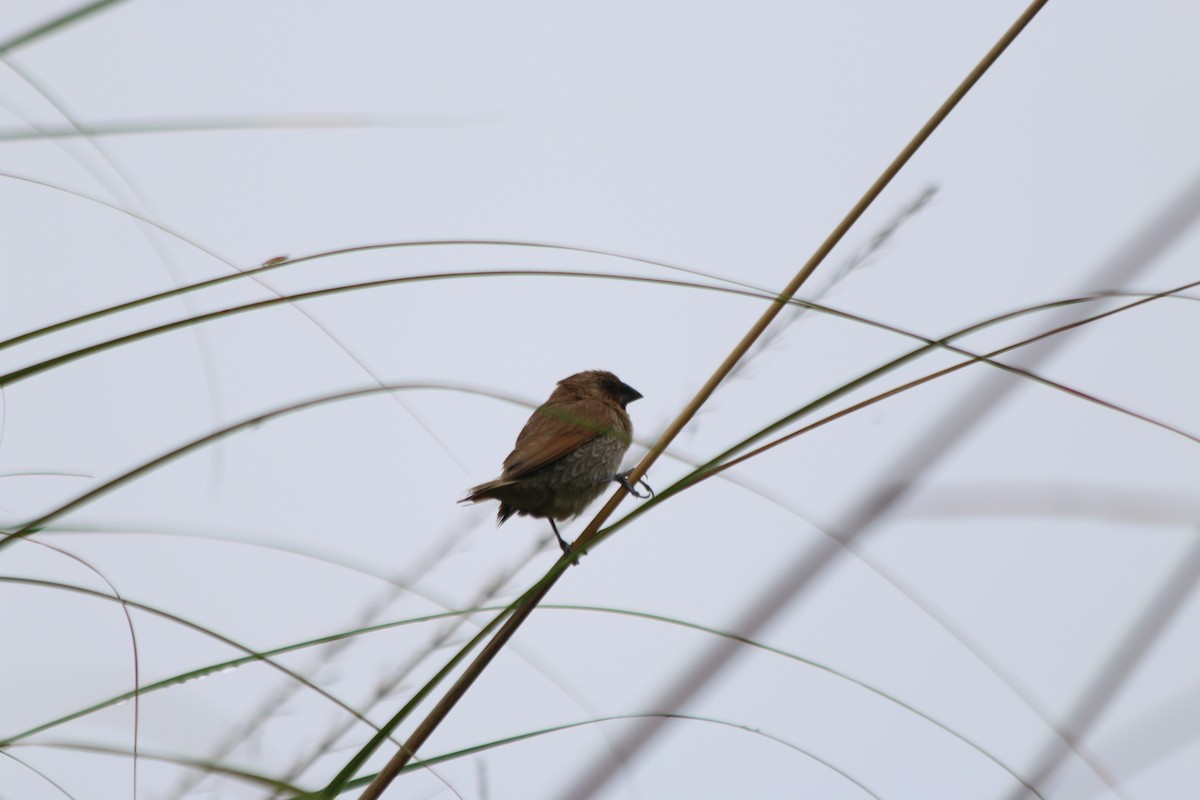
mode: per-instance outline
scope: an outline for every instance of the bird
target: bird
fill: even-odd
[[[574,553],[557,528],[556,522],[577,516],[602,493],[608,483],[616,481],[638,498],[652,497],[652,489],[640,480],[650,493],[642,494],[628,481],[628,473],[617,472],[632,439],[633,427],[625,406],[643,396],[609,371],[589,370],[561,379],[547,401],[533,412],[518,436],[513,450],[504,461],[500,478],[472,487],[460,503],[468,504],[494,499],[500,501],[497,526],[515,514],[548,519],[563,552],[574,560]]]

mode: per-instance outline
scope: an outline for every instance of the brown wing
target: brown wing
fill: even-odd
[[[614,429],[614,423],[619,424],[611,407],[603,401],[587,398],[543,404],[531,417],[518,436],[514,449],[504,461],[502,480],[519,478],[566,455],[597,436],[607,432],[619,435],[626,432]]]

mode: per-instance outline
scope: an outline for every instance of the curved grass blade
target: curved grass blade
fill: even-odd
[[[13,754],[6,749],[0,748],[0,755],[13,761],[36,775],[64,796],[71,800],[76,800],[75,796],[59,783],[54,780],[48,774]]]
[[[198,770],[220,774],[249,784],[292,794],[303,795],[305,790],[267,775],[215,762],[179,755],[172,755],[145,750],[132,754],[128,751],[120,748],[101,744],[66,741],[45,741],[18,745],[27,748],[43,748],[87,753],[100,755],[127,756],[172,764]]]
[[[153,119],[57,127],[42,126],[35,130],[17,129],[0,129],[0,143],[37,140],[53,140],[181,133],[245,131],[260,132],[283,130],[337,130],[341,129],[461,127],[465,125],[489,124],[495,120],[456,114],[429,114],[398,116],[335,115],[314,113],[299,115],[270,115]]]
[[[207,636],[228,646],[246,653],[252,660],[266,664],[290,679],[303,685],[373,730],[379,730],[366,716],[309,680],[271,658],[209,628],[153,606],[124,598],[118,599],[99,591],[67,583],[16,576],[0,575],[0,583],[64,591],[120,603],[128,608],[133,608],[153,615]],[[457,795],[459,795],[444,778],[431,769],[431,774]]]
[[[62,471],[21,471],[23,472],[4,473],[0,473],[0,479],[38,477],[57,477],[80,478],[90,478],[95,477],[89,473],[78,473]]]
[[[672,625],[724,639],[788,659],[824,672],[854,685],[933,725],[967,746],[1002,770],[1015,781],[1038,798],[1042,798],[1041,794],[1012,768],[997,756],[954,728],[894,695],[830,666],[785,649],[766,644],[738,634],[704,625],[653,613],[619,608],[587,606],[571,604],[542,604],[540,608],[548,610],[583,611],[625,616]]]
[[[64,192],[103,206],[148,224],[232,268],[236,272],[199,281],[130,300],[28,331],[0,342],[0,350],[84,323],[157,302],[245,278],[252,278],[290,266],[345,255],[394,249],[434,247],[508,247],[522,249],[549,250],[612,258],[666,269],[722,282],[773,298],[770,292],[724,277],[664,262],[608,250],[550,243],[513,240],[420,240],[351,246],[293,258],[271,259],[256,267],[242,270],[214,252],[161,224],[123,208],[73,190],[57,187],[39,180],[0,172],[1,176]],[[604,273],[590,273],[597,277],[605,277]]]
[[[303,650],[402,627],[490,611],[498,606],[478,609],[454,610],[373,625],[259,651],[187,671],[143,685],[135,692],[125,692],[0,739],[0,749],[73,721],[121,704],[133,699],[229,670]],[[152,607],[147,604],[137,606],[141,611]]]
[[[0,57],[5,57],[18,48],[31,44],[44,37],[118,3],[123,0],[97,0],[91,3],[53,19],[34,28],[0,43]]]
[[[697,722],[731,728],[770,740],[805,756],[837,774],[858,788],[869,797],[880,800],[878,795],[849,773],[811,751],[776,735],[768,733],[757,727],[713,717],[679,713],[659,713],[647,712],[604,716],[540,729],[429,758],[424,762],[435,765],[551,734],[607,722],[653,718]],[[369,785],[378,775],[367,775],[352,781],[345,787],[345,791]],[[402,769],[401,774],[414,771],[418,766],[410,765]],[[293,800],[300,800],[314,795],[299,795]]]
[[[111,595],[86,587],[60,582],[18,576],[0,575],[0,583],[69,592],[112,602],[119,602],[128,607],[147,613],[202,634],[230,647],[243,652],[252,660],[264,663],[291,679],[297,681],[372,729],[376,729],[375,725],[356,710],[326,691],[279,663],[253,649],[200,624],[150,605],[125,598],[119,600]],[[44,728],[40,727],[20,734],[22,738]],[[6,739],[4,745],[12,743],[16,739]]]
[[[110,579],[97,567],[82,557],[67,550],[45,542],[32,541],[37,545],[64,556],[80,564],[97,576],[107,585],[113,597],[120,605],[129,633],[133,676],[133,714],[132,751],[133,756],[132,771],[132,786],[131,797],[136,799],[138,782],[138,760],[141,714],[141,667],[136,629],[127,603]]]
[[[380,387],[375,386],[323,395],[308,400],[290,404],[265,412],[224,427],[172,449],[113,478],[8,533],[0,533],[0,550],[38,531],[73,510],[79,508],[137,478],[190,453],[242,431],[256,427],[271,420],[304,410],[344,400],[398,391],[425,389],[452,391],[494,397],[499,395],[470,387],[445,384],[394,384]]]
[[[1199,443],[1200,437],[1166,423],[1039,376],[1027,370],[995,361],[998,356],[1145,304],[1200,285],[1200,280],[1162,292],[1145,295],[1137,301],[1064,325],[981,355],[971,354],[958,348],[949,348],[962,355],[970,355],[969,359],[947,368],[931,373],[849,407],[730,461],[722,463],[711,471],[715,474],[809,431],[866,407],[974,364],[984,362],[1059,390],[1101,406],[1135,418]],[[787,423],[781,420],[770,426],[773,431]],[[798,417],[799,413],[783,418],[789,421]],[[740,443],[734,447],[740,450],[744,444]],[[732,452],[728,451],[717,459]],[[698,479],[705,479],[707,473]]]

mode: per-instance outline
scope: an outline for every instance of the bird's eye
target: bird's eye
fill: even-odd
[[[602,380],[602,388],[606,391],[611,393],[615,393],[616,389],[616,385],[614,381],[606,378]]]

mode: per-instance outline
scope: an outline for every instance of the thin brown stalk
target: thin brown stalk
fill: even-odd
[[[782,291],[776,299],[666,430],[628,478],[634,483],[641,478],[697,412],[809,277],[941,123],[1049,0],[1035,0],[943,103],[866,192]],[[417,727],[403,746],[361,795],[362,800],[377,800],[487,666],[565,571],[568,560],[564,555],[541,583],[541,587],[521,603],[450,689]],[[575,552],[583,552],[605,522],[624,498],[624,490],[615,493],[574,543]]]

